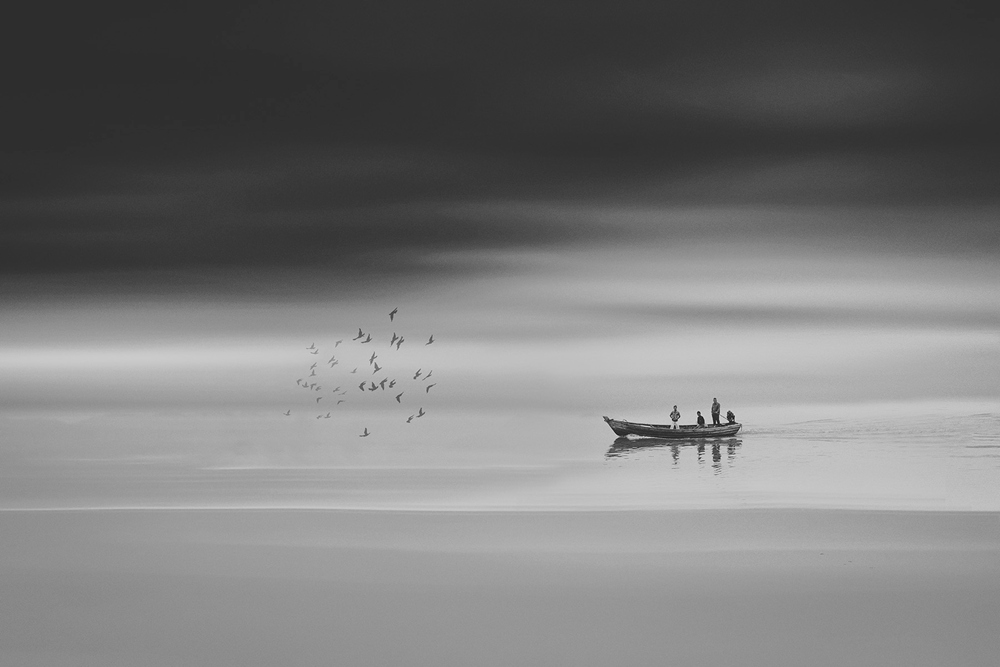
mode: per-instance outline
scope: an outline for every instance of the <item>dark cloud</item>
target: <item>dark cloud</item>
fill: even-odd
[[[0,261],[8,272],[158,269],[257,264],[280,267],[341,265],[350,270],[397,260],[408,251],[551,244],[567,237],[575,225],[514,216],[501,220],[481,215],[463,214],[453,202],[480,194],[490,196],[459,163],[435,165],[433,160],[383,154],[371,156],[320,157],[304,155],[274,158],[273,162],[174,172],[110,172],[87,189],[11,200],[1,208],[9,222],[0,232]]]
[[[633,2],[545,2],[181,3],[58,8],[28,3],[4,23],[0,52],[7,64],[0,171],[0,265],[7,276],[142,274],[148,277],[176,271],[323,268],[418,274],[425,254],[439,249],[517,247],[609,239],[605,226],[557,219],[454,215],[463,204],[502,201],[560,201],[677,206],[995,206],[1000,165],[997,11],[987,3],[911,4],[902,12],[896,3]],[[916,224],[886,227],[882,238],[915,237],[929,249],[938,238]],[[998,241],[977,223],[956,229],[995,253]]]

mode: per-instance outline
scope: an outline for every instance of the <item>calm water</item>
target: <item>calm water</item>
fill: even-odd
[[[945,405],[763,407],[749,412],[739,437],[681,442],[617,438],[596,415],[439,413],[414,424],[385,424],[377,412],[343,416],[339,420],[291,419],[260,413],[211,415],[182,413],[8,414],[4,416],[2,508],[106,507],[296,507],[430,509],[516,509],[754,507],[813,507],[1000,510],[1000,413],[987,404],[965,403]],[[375,425],[369,438],[358,438],[362,423]]]

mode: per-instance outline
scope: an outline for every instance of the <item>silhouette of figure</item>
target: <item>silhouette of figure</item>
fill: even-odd
[[[713,423],[715,426],[721,425],[720,420],[720,415],[721,407],[717,400],[717,398],[713,398],[713,402],[711,408],[711,412]]]

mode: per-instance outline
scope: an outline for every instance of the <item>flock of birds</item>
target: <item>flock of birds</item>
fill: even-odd
[[[433,377],[433,369],[425,372],[423,368],[417,368],[409,380],[409,370],[402,381],[391,375],[388,369],[391,364],[387,358],[398,357],[406,338],[393,332],[387,348],[377,346],[378,340],[359,326],[357,335],[348,341],[341,339],[333,343],[334,354],[320,367],[319,361],[313,361],[302,376],[295,380],[296,386],[309,393],[314,400],[314,409],[332,404],[332,409],[316,414],[316,419],[331,419],[335,407],[348,402],[352,384],[360,375],[363,379],[356,387],[363,396],[387,393],[400,405],[414,393],[428,395],[437,382],[426,382]],[[342,354],[351,346],[365,345],[374,343],[367,367],[357,366],[348,371],[342,367],[340,372],[333,370],[345,360],[338,357],[338,347],[345,344]],[[411,423],[427,414],[422,406],[418,406],[417,411],[409,415],[405,421]],[[331,374],[339,376],[338,385],[326,390],[321,382],[333,383],[327,380]],[[304,350],[311,356],[320,356],[320,350],[314,342]],[[399,308],[394,308],[389,314],[389,322],[394,322]],[[423,346],[429,346],[436,342],[431,334]],[[369,437],[371,433],[366,426],[359,437]],[[282,414],[288,418],[293,414],[290,407]],[[409,383],[407,388],[403,388],[403,382]],[[348,381],[349,374],[356,376]]]

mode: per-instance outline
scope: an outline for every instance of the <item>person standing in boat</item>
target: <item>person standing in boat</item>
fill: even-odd
[[[705,427],[706,423],[705,420],[700,411],[697,411],[697,423],[698,427]]]
[[[674,405],[671,413],[669,414],[673,424],[671,428],[676,429],[678,428],[678,422],[681,416],[678,410],[677,405]]]
[[[714,427],[721,425],[720,419],[720,415],[721,407],[717,400],[717,398],[713,398],[713,402],[711,408],[711,413]]]
[[[730,410],[728,410],[726,416],[728,424],[734,424],[735,422],[735,414]]]

